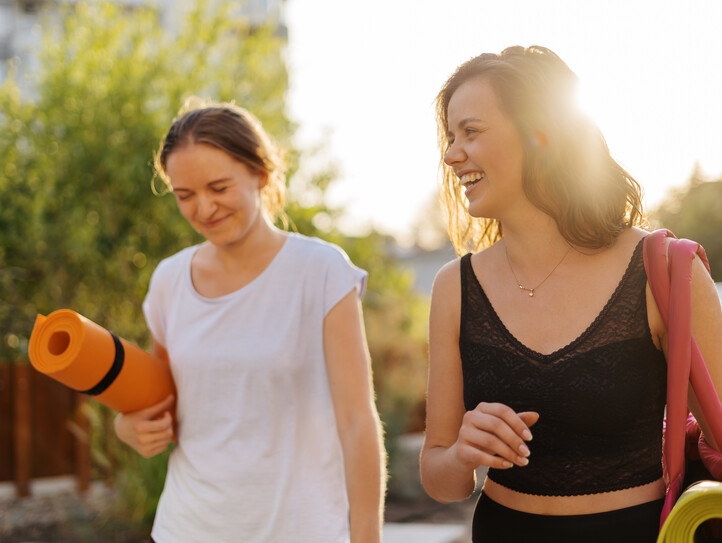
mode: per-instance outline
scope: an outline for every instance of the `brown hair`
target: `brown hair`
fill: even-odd
[[[525,193],[532,203],[555,220],[562,235],[572,244],[588,248],[599,248],[610,245],[622,231],[632,226],[645,223],[641,185],[612,158],[601,132],[594,122],[578,108],[576,98],[577,77],[561,59],[549,49],[539,46],[524,47],[512,46],[497,54],[486,53],[473,58],[460,66],[445,83],[435,100],[439,147],[442,153],[440,199],[447,216],[450,238],[459,254],[490,245],[502,237],[501,225],[496,219],[474,218],[467,213],[458,178],[442,160],[449,149],[448,132],[448,105],[453,94],[464,83],[475,78],[483,78],[490,83],[504,112],[513,122],[524,145],[522,184]]]
[[[284,227],[288,227],[288,219],[284,211],[285,201],[285,165],[279,149],[263,128],[258,119],[246,110],[231,103],[202,102],[195,98],[191,98],[186,102],[179,115],[173,122],[158,151],[155,155],[155,172],[172,192],[172,189],[166,168],[168,158],[172,152],[185,145],[200,143],[211,145],[225,152],[254,171],[263,173],[267,178],[267,182],[261,191],[262,205],[270,220],[274,221],[280,220]]]

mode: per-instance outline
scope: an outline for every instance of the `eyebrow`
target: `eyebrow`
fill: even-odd
[[[230,181],[232,179],[229,177],[222,177],[224,178],[217,179],[213,181],[211,181],[206,185],[213,185],[221,183]]]
[[[230,181],[232,179],[229,177],[222,177],[224,178],[217,179],[213,181],[211,181],[206,184],[207,186],[211,186],[222,183]],[[191,190],[192,189],[182,188],[177,188],[173,187],[173,192],[183,191],[190,192]]]

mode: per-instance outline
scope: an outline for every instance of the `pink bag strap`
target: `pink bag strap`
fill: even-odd
[[[667,479],[667,498],[662,515],[662,524],[682,490],[685,465],[685,428],[688,411],[687,402],[687,383],[691,381],[696,396],[717,443],[722,443],[722,408],[703,359],[691,332],[691,290],[692,266],[695,255],[699,256],[709,272],[709,264],[703,248],[697,243],[684,239],[677,239],[669,230],[658,230],[645,237],[643,251],[644,263],[650,288],[667,330],[668,347],[667,356],[667,405],[664,456]]]

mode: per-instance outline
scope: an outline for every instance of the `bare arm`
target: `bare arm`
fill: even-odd
[[[718,397],[722,397],[722,346],[719,341],[722,336],[722,307],[713,281],[697,256],[693,264],[692,281],[692,333],[704,359]],[[688,403],[690,408],[701,427],[709,444],[714,447],[717,451],[721,451],[722,443],[716,443],[695,395],[690,386],[690,391]]]
[[[459,261],[446,264],[438,274],[433,287],[429,329],[429,354],[430,358],[427,403],[426,434],[421,456],[421,477],[424,488],[431,497],[442,502],[458,501],[467,498],[475,488],[475,469],[481,465],[504,469],[517,465],[526,465],[528,452],[523,441],[532,438],[528,428],[539,418],[536,413],[515,413],[510,407],[496,403],[481,403],[474,410],[466,411],[463,401],[463,382],[459,346],[459,331],[461,296]]]
[[[329,311],[324,321],[324,349],[338,432],[343,451],[346,483],[350,509],[351,543],[380,542],[385,488],[385,454],[382,443],[380,423],[374,401],[370,364],[358,295],[354,289],[350,292]]]
[[[692,270],[692,333],[703,357],[718,396],[722,398],[722,350],[718,339],[722,336],[722,307],[713,281],[699,258],[695,257]],[[666,358],[668,354],[668,340],[666,328],[649,286],[647,285],[647,303],[650,326],[656,345],[663,350]],[[716,443],[690,384],[689,388],[688,405],[704,432],[709,444],[719,451],[722,444]]]
[[[163,452],[174,439],[173,418],[171,414],[174,401],[174,397],[171,395],[155,405],[139,411],[124,414],[120,413],[116,416],[114,423],[115,432],[119,439],[130,446],[143,456],[148,458]],[[166,349],[153,338],[152,351],[154,355],[168,362],[168,355]]]

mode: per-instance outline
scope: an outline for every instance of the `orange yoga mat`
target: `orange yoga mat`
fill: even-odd
[[[171,394],[175,394],[175,388],[169,366],[166,362],[131,344],[72,310],[61,309],[46,316],[38,315],[29,341],[29,358],[35,369],[73,389],[91,396],[108,407],[124,413],[135,411],[156,404]]]

